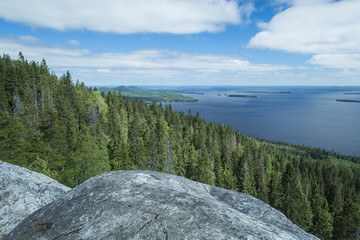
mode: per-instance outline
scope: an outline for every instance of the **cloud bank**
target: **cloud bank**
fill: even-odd
[[[308,61],[308,63],[320,65],[325,67],[360,68],[358,57],[360,50],[360,20],[359,16],[360,10],[360,0],[344,0],[340,1],[320,0],[294,0],[289,2],[292,6],[276,15],[267,23],[260,23],[259,25],[263,30],[256,34],[248,43],[248,47],[264,48],[289,52],[309,54],[315,54],[315,56]]]
[[[8,21],[22,23],[34,27],[45,28],[49,28],[63,31],[68,30],[86,30],[104,32],[109,32],[122,34],[151,32],[153,33],[190,34],[204,32],[216,32],[224,30],[226,24],[240,24],[242,20],[241,15],[245,16],[249,16],[254,9],[247,4],[243,6],[239,6],[236,0],[151,0],[133,0],[129,1],[119,0],[105,0],[101,1],[85,0],[79,0],[75,1],[69,0],[54,1],[44,0],[12,0],[10,1],[0,1],[0,17]]]
[[[235,55],[193,54],[163,49],[146,49],[123,53],[113,53],[109,52],[101,53],[92,52],[86,49],[74,48],[74,46],[50,47],[41,45],[41,40],[38,44],[22,42],[23,37],[8,36],[0,37],[0,53],[4,53],[8,54],[13,58],[17,58],[20,50],[27,59],[40,62],[44,58],[52,69],[61,74],[70,69],[74,76],[85,82],[90,84],[92,82],[112,84],[126,80],[126,84],[158,84],[162,85],[167,84],[184,84],[186,85],[197,84],[217,85],[226,84],[240,85],[245,83],[251,85],[250,75],[262,78],[261,76],[277,72],[285,72],[295,68],[284,65],[260,64],[251,63],[247,60]]]
[[[307,63],[311,64],[320,65],[331,68],[340,68],[344,69],[349,68],[360,68],[360,54],[317,54],[307,61]]]
[[[26,45],[21,42],[23,37],[11,37],[0,37],[0,52],[6,53],[16,59],[20,50],[28,59],[33,59],[40,62],[44,58],[50,63],[52,67],[61,68],[68,67],[104,69],[111,68],[142,69],[184,69],[209,72],[230,71],[241,71],[262,72],[291,69],[289,66],[265,64],[253,64],[237,56],[222,55],[204,54],[190,54],[177,51],[153,49],[149,49],[134,51],[127,53],[94,53],[86,49],[77,49],[62,47],[48,47],[30,44]]]
[[[320,68],[293,67],[284,65],[262,64],[253,63],[239,56],[233,55],[193,54],[163,49],[146,49],[129,52],[107,52],[99,53],[69,45],[55,46],[51,47],[42,45],[44,41],[28,36],[0,36],[0,53],[5,53],[16,59],[20,50],[27,59],[41,62],[42,58],[45,58],[50,68],[60,75],[70,70],[74,80],[78,79],[90,86],[99,85],[249,85],[253,86],[258,85],[357,85],[360,77],[360,69],[332,69],[328,70]],[[315,58],[311,61],[323,61]],[[360,61],[359,56],[354,56]]]

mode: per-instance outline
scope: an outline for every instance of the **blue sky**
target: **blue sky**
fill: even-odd
[[[0,2],[0,52],[16,58],[20,50],[28,60],[40,61],[45,58],[50,68],[59,75],[70,69],[74,80],[78,79],[89,85],[293,85],[360,85],[360,0],[333,1],[329,0],[141,0],[61,0],[57,1],[39,0],[5,0]]]

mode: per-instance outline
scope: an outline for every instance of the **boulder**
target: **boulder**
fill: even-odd
[[[26,217],[30,214],[54,200],[58,197],[66,193],[66,192],[71,189],[42,174],[25,169],[25,168],[0,161],[0,240],[14,228]]]
[[[180,177],[169,174],[147,171],[121,171],[107,173],[93,177],[69,192],[64,196],[47,205],[29,216],[4,239],[84,239],[226,239],[305,239],[309,240],[317,238],[307,233],[294,224],[281,213],[263,202],[249,195],[199,183]]]

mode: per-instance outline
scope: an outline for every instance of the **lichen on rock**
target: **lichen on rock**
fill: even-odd
[[[34,172],[19,166],[0,161],[0,240],[14,228],[25,218],[30,214],[61,196],[71,189],[42,174]]]
[[[307,233],[294,224],[281,213],[259,200],[249,195],[219,188],[195,182],[185,178],[163,173],[147,171],[121,171],[107,173],[93,177],[69,192],[63,197],[45,206],[28,217],[8,235],[5,239],[104,239],[302,239],[318,239],[312,235]]]

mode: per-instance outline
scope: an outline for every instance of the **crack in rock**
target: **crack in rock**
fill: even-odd
[[[136,234],[138,234],[142,229],[153,221],[154,220],[151,220],[145,224],[138,230]]]
[[[78,233],[85,227],[82,225],[80,226],[76,229],[67,233],[61,234],[57,236],[54,238],[52,239],[55,240],[63,236],[65,236],[65,237],[70,235],[71,234]]]
[[[91,239],[95,240],[110,239],[132,239],[136,240],[149,239],[245,239],[272,239],[317,240],[317,238],[305,232],[289,220],[281,213],[262,202],[248,195],[202,184],[180,177],[169,174],[146,171],[121,171],[105,173],[94,177],[69,192],[65,196],[45,206],[28,217],[24,221],[5,237],[6,240],[15,239],[47,239],[51,240],[70,239]],[[52,227],[49,225],[33,226],[40,218],[42,223],[52,223]],[[36,232],[39,228],[47,230],[43,232]],[[151,174],[156,177],[147,177]]]

